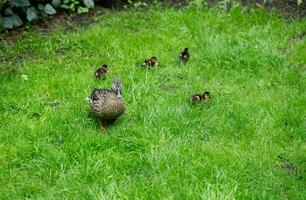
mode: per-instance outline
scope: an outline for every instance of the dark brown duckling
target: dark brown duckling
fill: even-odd
[[[206,91],[207,92],[205,92],[202,94],[195,94],[191,96],[191,102],[192,104],[199,103],[204,101],[205,102],[209,100],[210,98],[210,93]]]
[[[157,57],[153,56],[150,58],[152,59],[148,59],[144,61],[141,65],[143,67],[150,67],[148,68],[154,67],[158,65],[158,61]]]
[[[189,49],[187,48],[185,48],[183,52],[180,52],[179,57],[179,61],[181,64],[185,64],[189,59],[190,55]]]
[[[109,69],[108,66],[105,64],[103,65],[95,71],[95,78],[98,79],[105,79],[106,76],[106,72],[107,74]]]

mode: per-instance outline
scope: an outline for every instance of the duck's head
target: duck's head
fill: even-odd
[[[188,50],[190,49],[186,48],[185,47],[184,52],[188,52]]]
[[[211,96],[209,92],[207,92],[207,91],[203,93],[203,97],[204,101],[205,101],[209,100]]]
[[[116,76],[116,77],[113,78],[112,87],[112,89],[116,94],[118,98],[122,98],[122,83],[120,78]]]

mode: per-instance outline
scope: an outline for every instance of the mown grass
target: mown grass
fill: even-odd
[[[283,199],[304,199],[306,195],[305,184],[305,112],[306,108],[305,87],[305,56],[306,38],[302,34],[306,27],[306,19],[286,21],[274,14],[258,10],[247,11],[239,6],[228,12],[191,6],[180,10],[154,7],[145,12],[138,11],[110,12],[99,17],[98,22],[88,28],[66,33],[63,27],[57,27],[46,35],[36,31],[30,31],[13,45],[1,46],[0,111],[0,199],[19,199],[23,198],[46,199],[78,198],[91,199]],[[127,107],[126,113],[105,133],[101,133],[97,122],[90,112],[85,99],[94,87],[110,87],[113,75],[120,75],[124,85],[124,96]],[[187,101],[192,93],[210,91],[214,98],[208,103],[192,106]],[[142,70],[134,64],[153,55],[159,57],[160,65],[152,70]],[[112,69],[105,81],[97,81],[92,78],[96,67],[105,63]],[[177,55],[185,46],[191,49],[191,58],[186,66],[178,66]]]

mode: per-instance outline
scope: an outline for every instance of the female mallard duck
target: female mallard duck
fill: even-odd
[[[209,100],[210,98],[210,94],[209,92],[205,92],[202,94],[196,94],[192,95],[191,99],[191,103],[193,104],[204,101],[205,102]]]
[[[95,71],[95,78],[98,79],[105,79],[106,75],[106,74],[108,71],[109,70],[107,65],[105,64],[103,65]]]
[[[188,60],[190,56],[190,53],[188,48],[185,48],[183,52],[180,52],[179,57],[179,61],[181,64],[185,64]]]
[[[124,113],[125,109],[125,105],[124,101],[122,97],[122,83],[119,77],[114,77],[112,84],[112,88],[110,89],[94,89],[91,94],[90,97],[87,98],[89,102],[92,112],[96,114],[99,120],[101,130],[105,130],[107,128],[102,124],[105,123],[110,122],[114,122],[120,115]]]
[[[158,65],[158,61],[157,57],[153,56],[153,57],[150,58],[152,59],[148,59],[144,61],[141,65],[143,67],[150,67],[148,68],[154,67]]]

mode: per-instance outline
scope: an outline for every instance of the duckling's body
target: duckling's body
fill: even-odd
[[[144,61],[141,65],[142,67],[146,67],[150,68],[155,67],[158,65],[158,61],[157,57],[153,56],[152,58],[151,56],[151,59],[144,60]]]
[[[113,81],[112,89],[94,89],[89,98],[88,98],[90,106],[91,111],[96,114],[99,119],[101,129],[105,129],[103,125],[102,126],[102,122],[112,122],[116,120],[120,115],[124,113],[125,109],[125,104],[123,99],[121,95],[121,91],[122,87],[121,81],[119,78],[115,77]]]
[[[194,104],[198,102],[201,102],[203,97],[202,94],[194,94],[193,96],[192,94],[191,101],[193,104]]]
[[[183,52],[180,52],[179,57],[179,61],[181,64],[185,64],[189,59],[190,55],[189,49],[187,48],[185,48]]]
[[[141,65],[141,67],[149,67],[150,65],[150,60],[144,60]]]
[[[191,102],[192,104],[199,103],[204,101],[205,102],[209,100],[210,98],[210,94],[209,92],[205,92],[202,94],[195,94],[191,96]]]
[[[108,72],[108,66],[104,64],[105,65],[103,65],[95,71],[95,78],[98,79],[105,79],[106,75]]]

